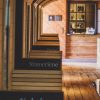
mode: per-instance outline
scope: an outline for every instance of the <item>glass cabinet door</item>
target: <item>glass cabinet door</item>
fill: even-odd
[[[96,6],[96,3],[92,2],[93,3],[87,3],[83,2],[85,3],[81,2],[83,3],[79,2],[75,3],[77,2],[70,2],[69,7],[70,11],[69,9],[69,33],[72,34],[85,34],[86,33],[86,29],[88,28],[91,29],[91,28],[95,30],[96,28],[95,22],[96,20],[96,14],[95,16],[96,8],[95,10]]]

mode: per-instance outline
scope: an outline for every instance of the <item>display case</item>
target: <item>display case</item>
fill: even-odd
[[[94,33],[96,27],[95,23],[96,19],[96,14],[95,13],[96,11],[95,6],[96,8],[95,3],[85,3],[81,2],[83,3],[79,2],[75,3],[77,2],[70,2],[69,7],[69,15],[68,13],[69,17],[69,33],[72,34],[86,34],[86,29],[91,29],[93,32],[90,33]],[[89,33],[88,31],[87,33]]]
[[[71,29],[70,33],[73,32],[71,33],[75,33],[79,34],[77,33],[85,32],[85,25],[86,21],[85,23],[86,13],[86,9],[85,4],[79,3],[80,4],[76,3],[71,3],[70,6],[70,31]]]

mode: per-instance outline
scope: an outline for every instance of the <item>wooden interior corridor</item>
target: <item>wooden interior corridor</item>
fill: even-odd
[[[95,87],[93,87],[92,82],[93,82],[98,78],[100,78],[100,70],[99,70],[92,68],[86,68],[85,66],[85,69],[83,65],[83,67],[69,66],[65,65],[67,66],[63,66],[63,86],[64,96],[64,100],[100,100],[100,98],[97,93]]]

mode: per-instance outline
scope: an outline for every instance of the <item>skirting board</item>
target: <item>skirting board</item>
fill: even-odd
[[[100,69],[100,64],[97,64],[96,69]]]
[[[63,64],[65,68],[66,67],[68,66],[66,65],[71,66],[75,67],[73,66],[78,67],[79,66],[80,67],[89,68],[93,68],[100,69],[100,64],[97,64],[96,60],[94,59],[93,59],[89,61],[83,60],[84,59],[76,60],[71,59],[73,60],[69,60],[63,59],[62,62],[62,66]],[[91,62],[90,63],[90,61],[91,61]]]
[[[76,66],[87,68],[93,68],[100,69],[100,65],[99,65],[96,63],[80,63],[76,62],[78,63],[72,62],[74,63],[70,62],[70,63],[65,62],[67,63],[63,62],[62,65],[66,65],[64,67],[66,66],[67,68],[67,64],[69,66],[73,66],[78,67]]]

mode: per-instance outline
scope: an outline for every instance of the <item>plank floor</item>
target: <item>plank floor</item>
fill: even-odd
[[[100,100],[100,95],[99,97],[96,91],[95,87],[93,87],[92,83],[98,78],[100,78],[100,70],[98,70],[91,68],[86,68],[85,66],[85,69],[83,65],[83,67],[79,67],[69,66],[65,65],[67,66],[63,66],[63,86],[64,96],[64,100]]]

